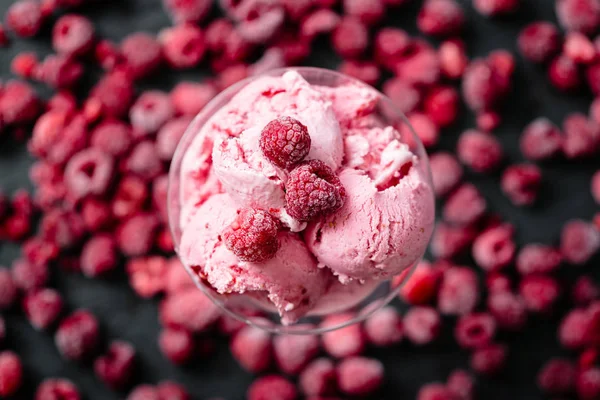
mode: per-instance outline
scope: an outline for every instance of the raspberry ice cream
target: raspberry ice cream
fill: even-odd
[[[321,315],[332,310],[340,311],[356,305],[371,294],[380,284],[413,265],[423,254],[432,231],[434,214],[433,193],[418,159],[397,130],[377,117],[378,94],[368,87],[351,83],[333,87],[310,85],[298,72],[290,71],[279,77],[261,77],[247,84],[210,118],[197,133],[183,157],[180,193],[181,206],[180,225],[182,235],[178,251],[183,262],[217,293],[227,296],[246,295],[281,314],[283,324],[290,324],[307,315]]]

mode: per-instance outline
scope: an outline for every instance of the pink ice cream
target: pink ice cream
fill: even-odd
[[[203,125],[184,156],[182,166],[180,227],[183,233],[178,251],[183,262],[197,271],[201,279],[222,295],[246,294],[278,311],[284,324],[292,323],[305,316],[344,310],[359,303],[384,281],[408,268],[423,254],[433,227],[434,208],[432,190],[418,167],[421,162],[402,141],[397,130],[383,123],[375,114],[378,103],[377,92],[356,83],[332,88],[311,85],[293,70],[280,77],[265,77],[254,80],[237,93]],[[337,174],[347,192],[344,206],[332,214],[304,223],[295,220],[286,211],[285,192],[288,172],[276,167],[262,153],[259,146],[260,135],[266,124],[282,116],[292,117],[306,126],[311,140],[311,149],[306,159],[323,161]],[[274,258],[258,263],[240,261],[225,245],[221,234],[236,220],[239,209],[253,207],[267,210],[283,223],[279,235],[280,247]]]

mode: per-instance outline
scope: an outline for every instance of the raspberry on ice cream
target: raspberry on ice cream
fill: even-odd
[[[357,82],[347,81],[332,87],[311,84],[297,71],[287,71],[281,75],[254,78],[221,104],[194,133],[182,157],[178,193],[181,208],[178,220],[181,237],[177,246],[182,263],[221,298],[235,301],[238,296],[269,311],[278,311],[285,326],[307,315],[325,315],[346,310],[364,300],[384,281],[413,266],[423,253],[433,229],[434,213],[433,190],[419,158],[403,139],[404,134],[389,122],[378,107],[379,93]]]

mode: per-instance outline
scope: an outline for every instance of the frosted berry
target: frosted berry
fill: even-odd
[[[81,251],[81,256],[80,260],[82,273],[89,277],[95,277],[103,275],[111,271],[116,267],[117,263],[116,245],[114,239],[110,236],[105,234],[101,234],[90,238]]]
[[[594,300],[600,299],[600,287],[590,276],[584,275],[578,278],[573,285],[571,292],[571,296],[573,301],[576,305],[582,306],[586,306],[590,304]]]
[[[145,77],[153,73],[160,65],[163,58],[161,46],[155,38],[148,34],[139,32],[129,35],[121,42],[121,50],[125,58],[127,69],[133,78],[137,79]]]
[[[405,333],[408,339],[413,343],[417,345],[424,345],[432,342],[439,336],[441,328],[441,319],[436,310],[430,307],[412,307],[407,313],[404,318],[404,323]]]
[[[487,305],[490,312],[494,317],[499,328],[511,331],[517,331],[523,328],[527,321],[527,312],[525,304],[521,297],[508,291],[492,293],[488,298],[488,303]]]
[[[579,373],[576,379],[576,390],[578,394],[578,398],[582,400],[594,400],[600,397],[600,368],[596,367],[592,367],[587,369],[580,372]]]
[[[194,340],[191,334],[187,331],[183,329],[179,329],[167,328],[162,331],[159,337],[159,347],[162,353],[173,363],[177,365],[183,364],[190,360],[191,356],[193,355],[194,345]]]
[[[87,358],[95,352],[99,338],[99,326],[95,317],[89,312],[85,310],[77,310],[61,322],[55,335],[55,343],[63,357],[67,359],[79,361]]]
[[[409,304],[419,305],[431,303],[437,293],[440,281],[443,275],[443,271],[427,262],[421,261],[417,266],[413,273],[404,284],[401,288],[399,294],[401,298]]]
[[[470,362],[471,368],[478,373],[486,375],[494,375],[501,371],[505,366],[508,355],[508,350],[506,346],[498,344],[492,344],[477,350],[472,354]]]
[[[156,232],[159,222],[155,215],[148,213],[139,213],[123,221],[117,228],[115,233],[117,245],[123,254],[130,257],[143,255],[149,252],[153,246]]]
[[[453,87],[447,86],[439,86],[428,93],[424,100],[424,105],[423,105],[425,112],[434,123],[439,127],[445,127],[455,122],[458,115],[460,99],[458,92]]]
[[[336,358],[342,358],[354,356],[361,354],[365,350],[366,341],[360,325],[358,324],[352,324],[342,328],[324,333],[322,337],[323,348],[328,354]],[[346,313],[329,316],[324,319],[319,328],[326,328],[340,325],[347,322],[356,316],[351,313]]]
[[[571,220],[564,225],[561,234],[561,242],[560,246],[561,252],[565,260],[570,263],[576,265],[581,265],[586,263],[600,248],[600,232],[591,224],[582,220]]]
[[[302,161],[309,153],[311,146],[311,139],[306,126],[299,121],[290,117],[284,116],[276,119],[270,122],[263,128],[260,138],[260,148],[263,153],[272,163],[281,168],[289,170]]]
[[[369,342],[377,346],[390,346],[400,342],[404,335],[402,319],[396,309],[390,306],[387,306],[375,312],[365,321],[364,326],[365,334]],[[411,279],[416,275],[412,274]]]
[[[480,13],[485,16],[495,16],[501,14],[506,14],[514,12],[518,8],[519,4],[519,0],[474,0],[473,3],[475,9]]]
[[[503,149],[501,144],[494,136],[473,130],[468,130],[462,134],[459,138],[457,146],[457,155],[461,162],[469,167],[476,172],[485,173],[491,172],[498,167],[502,160],[503,156]]]
[[[7,397],[15,394],[22,384],[23,374],[22,366],[20,358],[14,353],[10,351],[5,351],[0,353],[0,396]]]
[[[482,218],[487,208],[487,203],[477,188],[473,185],[469,183],[464,183],[453,192],[447,199],[443,208],[443,214],[444,220],[454,225],[469,225],[475,223]]]
[[[546,118],[537,118],[525,127],[520,139],[520,148],[523,155],[529,160],[536,161],[547,159],[557,154],[561,150],[563,139],[559,128]]]
[[[516,260],[516,267],[521,275],[550,273],[554,271],[560,266],[562,259],[560,252],[552,247],[546,245],[533,243],[525,246],[519,251]]]
[[[189,23],[197,23],[203,20],[207,16],[211,9],[213,3],[212,0],[163,0],[163,2],[172,19],[176,24]]]
[[[280,370],[285,373],[291,375],[297,375],[305,366],[312,359],[319,353],[320,347],[320,341],[318,336],[314,335],[278,335],[273,338],[273,349],[276,362]]]
[[[537,378],[537,383],[540,389],[546,393],[556,395],[568,393],[573,389],[575,377],[575,368],[572,362],[565,359],[556,358],[548,361],[539,372]]]
[[[572,113],[566,117],[563,123],[564,140],[563,143],[563,151],[566,157],[570,159],[593,156],[600,146],[600,125],[582,113]]]
[[[257,379],[252,383],[248,389],[246,396],[247,400],[265,400],[269,399],[286,400],[295,400],[297,397],[296,389],[294,384],[282,377],[277,375],[268,375]]]
[[[578,64],[588,64],[595,60],[597,51],[591,40],[583,34],[578,32],[569,32],[566,36],[563,50],[565,55]]]
[[[301,221],[309,221],[316,217],[333,213],[344,205],[346,194],[345,189],[336,175],[326,164],[318,160],[311,160],[302,164],[291,171],[286,183],[286,211],[293,217]]]
[[[430,165],[434,189],[436,196],[443,196],[447,194],[458,185],[462,178],[463,174],[463,168],[453,154],[446,152],[438,152],[430,155]]]
[[[40,383],[37,389],[34,400],[80,400],[81,398],[78,388],[69,380],[61,378],[49,378]]]
[[[362,357],[350,357],[343,360],[337,367],[339,387],[342,392],[351,395],[366,395],[371,394],[379,388],[383,381],[384,369],[383,364],[378,360]]]
[[[269,213],[260,209],[249,208],[241,210],[236,221],[228,228],[223,233],[223,238],[228,249],[234,253],[241,261],[254,262],[261,262],[273,258],[279,248],[279,242],[277,236],[279,225],[277,220]]]
[[[27,318],[33,327],[39,330],[47,329],[55,323],[62,312],[64,303],[59,293],[52,289],[44,289],[28,294],[23,301],[23,308],[27,317]]]
[[[194,26],[186,24],[164,29],[159,35],[159,40],[163,47],[163,54],[168,64],[175,69],[182,69],[195,67],[200,63],[205,52],[205,46],[203,33],[200,29]]]
[[[0,271],[0,310],[5,310],[9,308],[13,305],[17,298],[18,294],[18,287],[14,281],[11,274],[9,269],[3,268]]]
[[[416,400],[455,400],[456,396],[452,392],[447,386],[440,383],[429,383],[431,384],[426,384],[421,387],[417,395]]]
[[[129,113],[130,120],[133,128],[134,136],[143,136],[156,133],[166,122],[173,118],[175,111],[170,98],[168,94],[161,91],[153,90],[143,92],[132,106]]]
[[[32,0],[20,0],[13,3],[8,9],[6,13],[6,25],[17,35],[21,37],[34,37],[40,30],[42,25],[43,19],[39,2]]]
[[[597,30],[597,29],[600,24],[600,4],[594,0],[558,0],[555,2],[556,6],[556,14],[559,22],[562,27],[569,31],[577,31],[589,34]]]
[[[161,381],[156,387],[158,394],[159,400],[191,400],[191,396],[189,394],[183,386],[177,383],[169,381]]]
[[[558,282],[553,278],[549,276],[539,275],[531,275],[523,278],[519,287],[519,291],[524,301],[526,306],[530,311],[540,313],[547,313],[551,312],[561,292]]]
[[[94,28],[90,20],[83,16],[72,14],[68,14],[59,18],[54,25],[52,33],[52,44],[55,51],[68,56],[80,56],[90,51],[93,47],[94,33]]]
[[[320,358],[311,362],[299,375],[299,386],[303,393],[308,396],[320,396],[334,394],[337,388],[337,375],[334,363],[330,360],[326,358]]]
[[[113,177],[113,158],[98,149],[90,148],[80,152],[71,158],[65,168],[65,181],[69,195],[75,200],[79,200],[91,195],[96,195],[101,196],[105,194]]]
[[[423,5],[417,17],[417,25],[420,31],[428,35],[441,36],[446,36],[458,34],[461,30],[464,24],[465,20],[464,14],[461,6],[453,0],[426,0]]]
[[[557,27],[552,23],[544,21],[531,23],[523,28],[519,34],[517,43],[520,51],[523,56],[532,62],[541,63],[548,61],[560,50],[561,41],[561,37]]]
[[[442,314],[449,315],[463,315],[472,312],[476,306],[479,300],[479,285],[477,276],[472,269],[465,267],[451,267],[444,272],[442,282],[438,294],[438,308]]]
[[[455,370],[448,376],[446,386],[448,390],[449,390],[461,400],[471,400],[474,398],[475,390],[475,383],[473,378],[471,374],[461,369]]]
[[[458,321],[455,328],[455,337],[457,342],[461,347],[469,349],[476,348],[480,348],[490,343],[495,334],[496,327],[496,323],[494,319],[491,315],[484,313],[478,313],[474,314],[468,314],[461,317]]]
[[[181,82],[174,87],[170,94],[173,106],[178,114],[182,114],[187,116],[194,117],[207,105],[210,100],[216,96],[217,90],[214,84],[210,83]]]
[[[110,388],[114,390],[118,390],[124,388],[129,382],[133,374],[135,365],[135,348],[130,344],[123,341],[113,341],[110,345],[106,354],[97,358],[94,363],[94,370],[97,376]]]
[[[204,330],[214,323],[220,317],[220,309],[203,293],[194,286],[187,288],[183,288],[176,292],[171,294],[164,299],[160,305],[159,310],[159,318],[163,326],[174,328],[182,328],[192,332],[199,332]]]
[[[576,89],[582,82],[581,74],[578,68],[578,65],[569,58],[564,55],[560,55],[552,61],[548,70],[548,76],[550,81],[554,87],[562,91],[570,91]]]
[[[444,76],[450,79],[457,79],[463,76],[464,73],[467,68],[469,62],[464,45],[460,40],[447,40],[441,44],[438,50],[438,55],[441,71]]]
[[[367,27],[362,22],[355,18],[351,17],[344,17],[333,32],[331,36],[332,46],[339,55],[345,58],[355,58],[361,55],[368,46],[369,40],[369,35]]]

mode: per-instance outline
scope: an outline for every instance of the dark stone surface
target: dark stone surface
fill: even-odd
[[[77,275],[54,274],[52,283],[64,296],[69,309],[84,307],[93,311],[100,319],[105,339],[121,339],[131,341],[138,350],[139,372],[136,381],[152,383],[171,378],[184,384],[197,400],[220,395],[229,400],[241,400],[252,377],[240,369],[231,358],[225,340],[221,340],[213,356],[198,360],[188,367],[178,368],[165,361],[158,349],[156,341],[160,328],[157,318],[157,301],[141,301],[132,292],[124,280],[89,280]],[[563,223],[573,217],[590,218],[597,209],[589,192],[589,178],[600,165],[596,160],[568,163],[560,161],[543,164],[544,186],[539,204],[531,209],[514,208],[500,193],[498,176],[467,176],[482,190],[492,209],[516,225],[519,244],[530,242],[556,243]],[[555,331],[559,317],[531,318],[526,332],[515,335],[501,335],[500,339],[511,345],[510,366],[503,375],[494,379],[478,378],[478,398],[491,400],[500,399],[530,400],[542,398],[535,386],[535,374],[545,360],[554,355],[566,355],[557,344]],[[514,91],[502,113],[504,121],[496,133],[505,147],[509,162],[522,161],[516,141],[524,125],[535,117],[543,115],[560,124],[565,115],[574,111],[586,112],[592,97],[585,94],[567,95],[555,92],[547,82],[542,69],[525,63],[518,57],[518,65]],[[18,352],[23,359],[27,378],[19,399],[31,399],[36,385],[45,377],[63,376],[75,381],[89,400],[107,400],[125,398],[124,394],[115,394],[104,387],[94,376],[90,365],[78,365],[62,361],[57,352],[51,335],[34,331],[19,313],[9,313],[6,317],[8,324],[8,346]],[[422,383],[445,379],[451,369],[468,366],[468,355],[452,343],[451,331],[448,327],[444,338],[436,345],[418,349],[405,343],[400,346],[368,352],[385,363],[387,379],[383,391],[373,399],[413,399]],[[506,48],[515,52],[516,35],[523,24],[536,19],[555,20],[552,0],[524,0],[522,10],[513,17],[488,20],[477,14],[466,0],[460,0],[468,13],[469,27],[464,35],[470,56],[483,55],[496,48]],[[155,33],[170,23],[158,0],[98,0],[97,4],[86,7],[81,11],[93,20],[100,35],[117,41],[128,33],[141,30]],[[0,186],[6,193],[22,187],[30,187],[27,168],[32,162],[23,145],[3,140],[0,144]],[[16,40],[10,48],[0,50],[0,78],[10,79],[10,59],[20,51],[32,50],[44,55],[50,51],[49,31],[39,38],[30,40]],[[162,73],[147,81],[147,86],[168,89],[180,79],[199,79],[207,73],[206,67],[183,73]],[[389,14],[385,24],[400,26],[416,34],[414,21],[419,1],[412,5]],[[466,112],[458,125],[443,132],[440,149],[454,149],[458,133],[473,125],[473,116]],[[334,68],[339,60],[332,52],[327,43],[323,41],[306,64]],[[18,247],[0,243],[0,264],[7,266],[18,254]],[[588,272],[598,278],[600,274],[596,262],[575,271],[563,271],[564,283],[572,281],[575,273]],[[0,4],[1,14],[13,1],[3,0]]]

